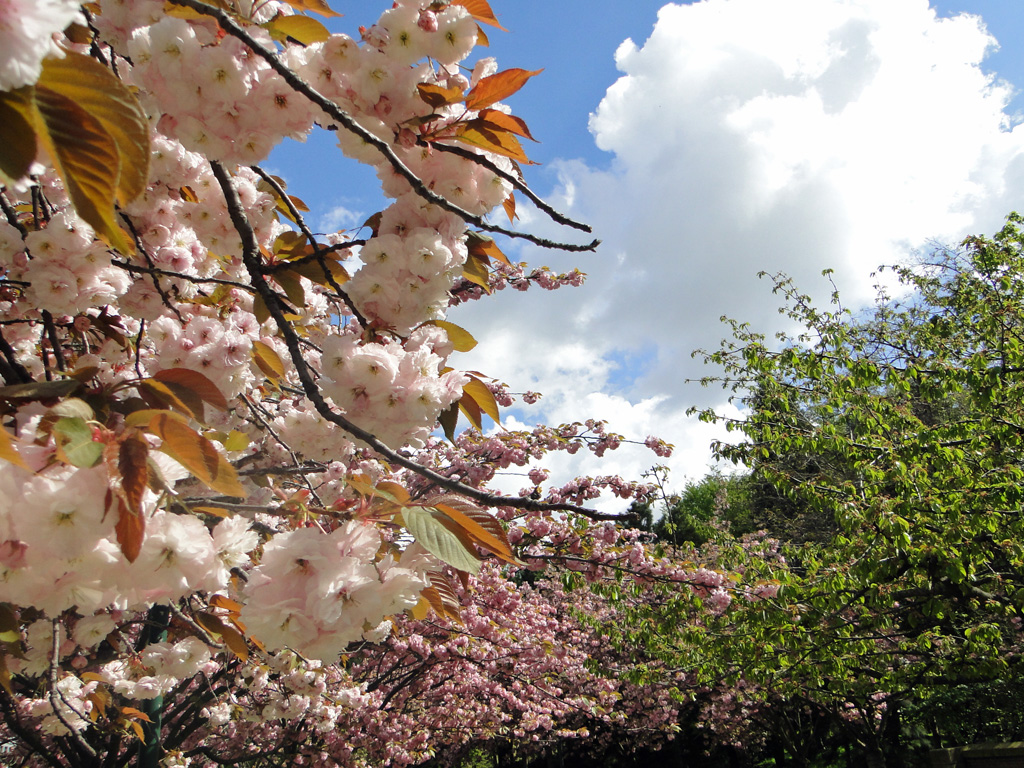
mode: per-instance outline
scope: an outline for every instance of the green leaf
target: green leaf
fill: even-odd
[[[88,468],[96,465],[102,457],[104,449],[103,443],[93,441],[93,430],[84,419],[73,417],[65,417],[57,420],[53,428],[59,448],[59,455],[63,453],[63,459],[74,466],[82,468]]]
[[[479,573],[481,566],[481,559],[464,544],[460,539],[443,521],[444,515],[433,509],[422,507],[407,507],[401,512],[405,527],[426,550],[454,568],[474,574]]]

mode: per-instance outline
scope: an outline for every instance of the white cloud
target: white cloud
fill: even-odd
[[[334,232],[346,229],[351,229],[361,225],[366,218],[364,213],[339,205],[332,208],[319,218],[317,224],[318,230],[324,232]]]
[[[701,473],[709,437],[681,415],[687,405],[722,400],[722,393],[682,384],[705,373],[689,354],[695,347],[715,347],[725,331],[718,318],[725,313],[771,332],[784,320],[776,314],[777,299],[755,273],[786,271],[810,294],[828,296],[820,270],[833,267],[847,305],[869,296],[873,268],[898,261],[933,239],[955,241],[970,233],[993,233],[1024,195],[1024,130],[1004,113],[1011,87],[986,77],[979,65],[995,43],[976,16],[939,19],[925,0],[706,0],[691,5],[662,7],[653,34],[642,46],[626,40],[614,55],[622,74],[590,119],[596,143],[615,157],[607,171],[570,160],[559,165],[563,185],[552,197],[576,217],[593,223],[604,244],[597,255],[564,257],[524,248],[523,259],[567,269],[578,263],[591,276],[582,290],[502,298],[457,313],[454,319],[472,329],[485,351],[470,366],[547,395],[541,417],[550,421],[598,417],[622,422],[612,427],[642,441],[647,429],[684,448],[684,456],[673,461],[678,471],[693,476]],[[634,472],[632,460],[582,467],[591,473]],[[615,360],[644,349],[640,371],[615,371]]]

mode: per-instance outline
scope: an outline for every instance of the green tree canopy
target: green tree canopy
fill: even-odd
[[[891,295],[880,289],[874,309],[857,316],[842,307],[835,292],[829,309],[819,309],[784,276],[772,275],[774,290],[786,300],[782,312],[801,329],[771,342],[742,323],[728,321],[733,336],[714,352],[700,354],[723,372],[704,381],[729,387],[745,409],[744,417],[732,420],[707,409],[700,418],[724,424],[741,439],[714,445],[717,456],[744,465],[796,513],[816,522],[812,535],[794,535],[786,552],[788,566],[776,572],[783,586],[774,600],[747,602],[728,613],[722,648],[732,667],[769,689],[809,698],[863,722],[867,752],[882,754],[903,702],[920,702],[926,691],[952,690],[951,686],[1019,678],[1024,600],[1024,519],[1024,219],[1014,213],[995,237],[971,237],[959,249],[938,249],[912,265],[893,269],[904,291]]]

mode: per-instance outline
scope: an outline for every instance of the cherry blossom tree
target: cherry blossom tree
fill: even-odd
[[[566,732],[621,719],[613,684],[543,645],[571,643],[571,623],[544,624],[539,592],[520,597],[514,633],[501,620],[511,570],[553,561],[596,582],[628,563],[654,573],[638,540],[622,540],[587,503],[603,492],[642,498],[647,488],[614,477],[584,478],[544,492],[545,472],[534,469],[521,496],[501,496],[485,487],[495,472],[557,450],[603,453],[623,441],[598,421],[484,436],[484,416],[497,423],[511,396],[498,382],[453,367],[476,340],[446,318],[447,307],[507,288],[578,286],[582,272],[559,274],[509,262],[495,236],[576,252],[597,247],[555,242],[515,229],[517,195],[568,228],[590,231],[539,200],[522,179],[530,128],[503,103],[537,73],[466,58],[500,24],[485,0],[399,0],[356,38],[329,32],[316,17],[336,16],[323,0],[102,0],[91,2],[13,0],[0,5],[0,489],[0,714],[24,764],[86,766],[215,764],[226,759],[322,764],[409,763],[429,754],[430,722],[441,715],[436,694],[415,723],[388,703],[424,701],[423,684],[399,683],[411,653],[426,671],[493,696],[473,711],[473,729],[495,734],[496,701],[516,695],[514,680],[469,676],[514,641],[517,655],[577,687],[566,699],[534,681],[503,738]],[[302,216],[307,207],[260,165],[283,138],[302,140],[312,130],[331,131],[345,156],[374,167],[391,204],[356,231],[316,232]],[[712,592],[716,586],[681,569],[669,577]],[[462,731],[443,743],[459,745],[481,738]],[[489,215],[500,206],[512,225],[498,225]],[[449,673],[444,655],[463,657]],[[671,448],[648,437],[659,456]]]

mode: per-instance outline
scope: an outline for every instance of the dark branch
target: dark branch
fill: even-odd
[[[261,296],[285,341],[305,394],[322,418],[343,429],[389,461],[421,476],[439,487],[467,497],[487,507],[508,507],[527,510],[574,512],[595,520],[616,520],[621,516],[603,514],[593,510],[566,503],[550,504],[524,498],[495,495],[457,482],[423,466],[387,446],[371,433],[331,410],[319,389],[302,354],[300,339],[287,320],[279,297],[267,282],[261,270],[258,243],[253,229],[248,221],[237,193],[226,170],[218,162],[212,162],[211,166],[225,196],[229,214],[243,244],[243,260],[257,293]]]

